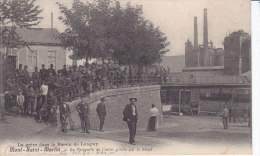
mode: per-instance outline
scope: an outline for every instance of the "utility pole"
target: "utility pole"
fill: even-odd
[[[3,86],[3,62],[4,60],[3,55],[2,36],[0,36],[0,117],[1,119],[5,119],[4,106],[4,101]],[[0,31],[2,35],[2,22],[0,22]]]
[[[178,110],[178,114],[180,117],[181,110],[180,106],[181,108],[181,94],[182,90],[180,88],[179,90],[179,97],[178,108],[179,106]]]

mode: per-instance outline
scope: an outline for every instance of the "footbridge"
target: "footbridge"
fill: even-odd
[[[247,79],[245,77],[239,76],[222,75],[218,76],[214,75],[214,76],[170,76],[167,78],[166,77],[166,81],[162,82],[161,85],[162,88],[195,88],[199,89],[200,88],[251,88],[251,82]]]

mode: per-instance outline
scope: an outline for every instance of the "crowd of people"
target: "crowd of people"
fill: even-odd
[[[35,117],[36,120],[40,122],[45,121],[47,124],[51,118],[51,112],[56,109],[57,105],[61,104],[65,101],[71,101],[78,97],[87,96],[94,91],[131,84],[145,83],[147,84],[155,82],[158,83],[166,82],[167,76],[167,70],[163,68],[160,68],[153,73],[152,71],[149,75],[143,73],[142,70],[138,70],[134,76],[129,76],[129,72],[126,67],[123,69],[119,66],[109,62],[101,65],[94,63],[83,66],[74,66],[68,67],[64,64],[63,69],[56,71],[52,63],[48,69],[42,63],[42,67],[39,71],[38,67],[35,67],[34,71],[30,74],[28,70],[28,66],[20,64],[18,69],[12,72],[6,73],[5,94],[5,111],[8,115],[12,108],[16,108],[16,115],[20,114],[25,117]]]
[[[46,69],[44,64],[42,64],[42,68],[39,71],[37,66],[32,74],[29,74],[28,68],[27,64],[23,67],[21,63],[18,68],[14,72],[10,72],[6,74],[5,92],[5,112],[9,113],[13,107],[17,109],[17,116],[21,111],[21,115],[26,117],[36,115],[36,119],[39,120],[41,116],[40,110],[45,108],[45,104],[49,102],[52,105],[58,103],[62,103],[62,99],[66,98],[67,101],[71,101],[75,98],[83,95],[87,96],[92,92],[106,88],[105,87],[105,76],[111,83],[112,81],[111,77],[107,77],[105,71],[108,71],[113,74],[107,74],[112,76],[117,73],[116,69],[112,69],[108,70],[103,66],[99,66],[94,64],[87,66],[81,66],[77,67],[75,66],[67,68],[65,64],[63,69],[56,71],[52,63],[49,68],[50,69]],[[47,96],[54,96],[58,99],[47,98]],[[51,106],[46,106],[46,109],[50,110]]]

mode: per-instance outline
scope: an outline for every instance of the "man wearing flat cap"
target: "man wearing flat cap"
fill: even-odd
[[[128,126],[130,135],[129,142],[131,144],[135,145],[135,137],[136,131],[137,115],[138,117],[137,112],[137,108],[135,104],[135,102],[138,100],[134,97],[132,97],[129,99],[130,103],[131,104],[127,104],[124,109],[123,113],[124,117],[123,120],[126,121]]]
[[[100,124],[99,129],[100,127],[99,131],[103,132],[103,127],[105,119],[106,113],[106,109],[104,101],[105,101],[105,98],[101,98],[101,102],[97,105],[96,111],[98,115],[100,122]]]

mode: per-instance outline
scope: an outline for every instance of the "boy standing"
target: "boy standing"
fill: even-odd
[[[18,104],[17,114],[17,116],[20,109],[21,111],[22,116],[24,116],[24,96],[23,96],[21,91],[19,91],[19,94],[17,96],[17,106]]]

